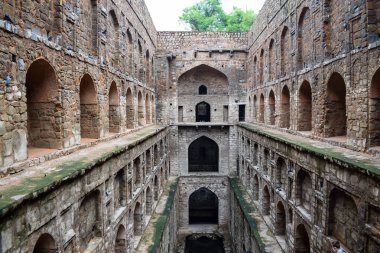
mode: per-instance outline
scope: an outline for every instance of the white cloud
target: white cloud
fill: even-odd
[[[200,1],[201,0],[145,0],[157,30],[160,31],[175,31],[186,30],[186,25],[179,23],[179,17],[182,13],[182,10],[186,7],[190,6]],[[228,12],[230,12],[234,6],[244,9],[253,9],[257,13],[261,8],[265,0],[222,0],[223,8]]]

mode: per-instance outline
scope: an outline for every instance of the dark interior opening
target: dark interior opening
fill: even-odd
[[[223,244],[223,239],[217,236],[213,235],[208,236],[196,235],[197,234],[186,237],[186,242],[185,253],[225,253],[224,247]]]
[[[189,168],[189,172],[218,172],[218,161],[219,149],[217,144],[212,140],[204,136],[199,138],[190,144],[188,151]]]
[[[199,88],[199,95],[207,95],[207,87],[205,85],[201,85]]]
[[[206,188],[201,188],[190,195],[189,202],[189,224],[218,224],[218,197],[211,191]]]
[[[239,105],[239,120],[240,122],[245,121],[245,105]]]
[[[209,104],[205,102],[202,102],[196,105],[196,122],[210,122],[210,106]]]

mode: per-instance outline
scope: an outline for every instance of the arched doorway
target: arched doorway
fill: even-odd
[[[126,127],[129,129],[133,129],[134,127],[134,108],[133,97],[132,92],[130,88],[127,89],[126,98]]]
[[[333,73],[330,78],[327,85],[326,111],[325,136],[325,137],[344,136],[346,135],[346,124],[347,120],[346,111],[346,88],[344,80],[342,76],[337,73]]]
[[[80,115],[81,137],[84,138],[91,138],[95,139],[100,137],[99,122],[99,112],[97,99],[97,95],[94,84],[93,80],[90,75],[86,74],[82,78],[80,84]]]
[[[58,93],[58,81],[53,67],[46,61],[40,58],[31,64],[27,71],[26,78],[27,117],[28,116],[27,124],[28,132],[28,147],[55,149],[62,147],[62,134],[61,125],[59,124],[62,110],[60,105],[57,102],[59,94]]]
[[[347,249],[353,252],[357,252],[359,234],[358,227],[358,218],[359,216],[357,207],[352,197],[348,195],[339,189],[335,189],[331,191],[329,198],[328,221],[328,235],[333,237],[339,240],[343,244],[347,247]]]
[[[290,93],[288,87],[285,85],[283,88],[281,96],[281,127],[284,128],[289,128],[290,126]]]
[[[284,206],[282,202],[278,202],[276,210],[276,222],[275,226],[276,230],[276,235],[285,236],[286,232],[286,214]]]
[[[312,129],[312,93],[310,84],[306,81],[304,81],[301,86],[299,90],[299,103],[298,107],[299,111],[298,120],[298,130],[301,131],[311,131]]]
[[[125,253],[126,251],[126,231],[124,226],[122,225],[120,225],[118,229],[117,234],[115,240],[115,253]]]
[[[146,93],[145,102],[146,118],[146,123],[149,124],[151,123],[151,109],[150,96],[147,94]]]
[[[273,90],[271,90],[269,94],[268,102],[269,108],[269,124],[271,125],[275,125],[275,96]]]
[[[152,213],[152,209],[153,201],[152,192],[150,188],[151,187],[147,187],[146,192],[146,215],[151,215]]]
[[[189,224],[218,224],[218,198],[213,192],[206,188],[202,187],[196,191],[191,194],[189,198]]]
[[[270,213],[270,194],[267,186],[266,185],[263,189],[262,196],[262,211],[263,215],[269,215]]]
[[[34,248],[33,253],[46,253],[57,252],[58,250],[54,239],[50,234],[44,233],[46,234],[42,234],[37,241]]]
[[[120,109],[119,107],[120,103],[119,99],[119,95],[116,84],[115,82],[112,82],[109,92],[109,132],[114,133],[118,133],[120,130]]]
[[[146,124],[144,109],[143,102],[143,97],[141,92],[138,92],[138,122],[139,126],[142,126]]]
[[[134,213],[134,221],[133,228],[134,226],[133,233],[134,231],[134,236],[138,236],[142,235],[143,229],[143,213],[141,204],[138,201],[135,206]]]
[[[218,172],[219,154],[219,148],[216,142],[204,136],[197,139],[191,143],[188,149],[188,168],[189,172]]]
[[[372,79],[371,87],[370,89],[369,112],[370,112],[369,119],[369,146],[373,147],[374,146],[380,146],[380,91],[380,69],[378,69]]]
[[[299,224],[296,229],[295,240],[295,253],[310,253],[310,242],[308,234],[306,229],[304,225],[303,224]]]
[[[208,103],[204,102],[201,102],[196,105],[196,122],[210,122],[211,115],[210,110],[210,106]]]

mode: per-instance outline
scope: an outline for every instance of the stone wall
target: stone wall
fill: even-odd
[[[71,158],[71,165],[67,165],[66,159],[62,158],[57,161],[71,168],[78,166],[80,173],[70,175],[59,180],[56,174],[56,180],[52,186],[44,188],[10,209],[3,209],[3,201],[1,205],[0,230],[1,252],[33,252],[33,249],[42,248],[64,252],[115,252],[133,252],[149,220],[169,177],[169,170],[168,151],[165,147],[168,141],[167,137],[168,131],[164,130],[157,133],[145,136],[141,133],[134,144],[127,146],[124,152],[111,155],[104,159],[106,150],[98,150],[95,162],[90,162],[90,166],[86,168],[86,161],[92,156],[83,151],[81,156]],[[143,177],[139,186],[134,184],[135,171],[133,167],[138,159],[140,172]],[[155,148],[162,155],[153,157]],[[52,240],[50,245],[44,238],[48,235]],[[45,177],[49,177],[51,172],[46,171]],[[129,138],[136,138],[132,133]],[[50,166],[46,163],[40,166]],[[28,183],[30,188],[33,183]]]
[[[368,126],[368,119],[373,116],[374,111],[369,109],[369,102],[371,90],[377,90],[377,78],[375,74],[379,67],[379,38],[373,28],[377,26],[374,11],[377,7],[374,3],[361,1],[310,1],[306,0],[298,1],[283,1],[269,0],[265,3],[249,33],[249,54],[247,63],[248,79],[248,91],[247,98],[250,102],[251,121],[288,129],[293,132],[298,131],[311,131],[314,138],[339,137],[333,140],[338,145],[362,151],[377,145],[372,139],[376,136],[376,127]],[[337,86],[337,79],[341,80],[341,88],[337,91],[330,87]],[[340,101],[338,106],[332,105],[332,101]],[[333,129],[339,125],[343,129]],[[273,103],[273,112],[269,109]],[[291,115],[285,115],[287,110]],[[272,91],[274,96],[269,97]]]
[[[85,133],[83,137],[97,138],[106,136],[109,132],[108,103],[111,84],[114,83],[117,90],[118,102],[118,109],[120,113],[120,128],[110,130],[122,132],[127,129],[126,94],[129,88],[133,99],[132,105],[135,113],[129,123],[128,129],[137,127],[137,93],[142,92],[142,113],[146,115],[145,100],[146,96],[155,97],[153,62],[157,38],[155,28],[143,1],[97,1],[88,0],[84,1],[60,1],[16,3],[4,2],[0,3],[0,45],[1,58],[0,79],[3,84],[0,94],[2,110],[0,125],[0,143],[1,149],[0,166],[5,168],[28,157],[26,146],[30,148],[39,147],[55,149],[67,148],[80,144],[81,135],[80,98],[86,90],[93,89],[92,102],[98,107],[92,120],[98,129],[90,134]],[[84,79],[88,84],[83,92],[79,87]],[[38,104],[42,102],[49,104],[43,107]],[[50,122],[42,127],[40,122]],[[149,99],[149,103],[155,103],[155,99]],[[136,75],[140,71],[144,72],[142,76]],[[152,109],[149,113],[155,115]],[[155,108],[155,104],[148,107]],[[52,110],[45,110],[46,106]]]
[[[331,240],[338,239],[349,252],[369,252],[380,245],[375,231],[379,230],[378,224],[368,219],[368,210],[373,210],[374,216],[378,216],[379,191],[380,180],[376,164],[372,171],[370,164],[361,163],[365,159],[371,159],[376,163],[376,158],[360,157],[361,153],[349,154],[348,150],[327,146],[317,142],[309,143],[280,132],[274,130],[268,131],[260,127],[247,127],[243,126],[238,128],[239,156],[239,177],[245,186],[262,217],[278,240],[284,251],[291,252],[309,245],[312,252],[329,252]],[[357,161],[350,161],[356,157]]]

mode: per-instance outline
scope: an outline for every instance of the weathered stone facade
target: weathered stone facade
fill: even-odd
[[[187,242],[215,245],[223,252],[330,252],[332,241],[338,239],[347,252],[378,253],[380,246],[380,133],[379,115],[380,81],[380,4],[373,0],[284,0],[267,0],[249,33],[199,32],[157,32],[143,0],[92,0],[68,1],[9,1],[0,3],[0,239],[0,253],[23,252],[124,252],[194,252]]]

